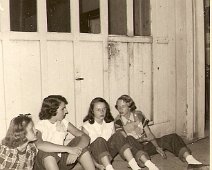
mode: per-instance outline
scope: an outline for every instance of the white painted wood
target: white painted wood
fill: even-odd
[[[129,94],[129,63],[127,47],[127,43],[109,42],[109,69],[110,95],[110,100],[111,110],[113,114],[114,117],[118,114],[115,108],[114,108],[117,98],[124,94]]]
[[[186,22],[185,20],[186,16],[186,5],[184,0],[179,0],[181,1],[175,1],[176,21],[176,51],[175,49],[176,55],[176,132],[180,135],[187,136],[186,119],[187,110],[186,106],[187,98],[187,77],[186,50]]]
[[[0,23],[1,28],[1,30],[0,28],[1,32],[5,33],[4,34],[10,31],[10,20],[9,5],[9,0],[8,1],[6,0],[2,0],[1,3],[1,4],[3,8],[5,10],[0,12],[1,22],[0,21],[1,25]]]
[[[152,43],[153,39],[152,37],[146,36],[139,36],[133,37],[121,36],[115,35],[117,36],[111,35],[108,37],[108,41],[119,42],[137,42],[148,43]]]
[[[103,38],[102,45],[103,63],[103,84],[103,90],[104,90],[103,94],[106,101],[109,102],[109,73],[108,54],[108,22],[104,22],[107,21],[108,21],[108,0],[103,0],[105,1],[100,1],[100,12],[101,30],[101,34]]]
[[[155,123],[160,123],[169,121],[168,118],[169,111],[168,108],[169,104],[171,104],[168,100],[169,92],[170,88],[168,83],[169,81],[170,70],[169,65],[168,46],[169,45],[164,45],[158,44],[155,50],[156,52],[154,56],[154,65],[153,69],[154,75],[154,83],[153,81],[154,87],[154,104],[153,109],[154,113],[153,118]]]
[[[126,0],[126,6],[127,10],[126,8],[127,12],[126,10],[127,16],[127,34],[128,36],[132,36],[134,35],[134,31],[133,16],[133,1],[131,0]]]
[[[62,41],[48,41],[47,44],[47,48],[48,54],[47,59],[48,57],[48,64],[47,62],[48,67],[47,70],[48,74],[47,83],[46,81],[48,88],[47,95],[56,94],[62,95],[63,96],[67,99],[69,103],[67,106],[69,113],[67,116],[68,120],[74,123],[75,121],[75,105],[74,84],[74,80],[73,59],[73,44],[72,42]]]
[[[80,78],[82,78],[82,80],[75,80],[75,83],[79,85],[80,86],[80,90],[76,92],[76,98],[80,97],[81,101],[77,100],[76,104],[78,108],[80,108],[81,112],[77,112],[77,115],[76,122],[79,127],[82,123],[83,118],[84,118],[88,111],[89,105],[92,99],[96,97],[103,97],[103,92],[104,92],[103,88],[104,86],[103,80],[104,82],[103,73],[103,64],[102,47],[102,43],[90,42],[89,43],[85,42],[80,42],[79,47],[80,45],[79,55],[75,57],[76,62],[79,62],[80,66],[80,77],[75,77],[75,79]]]
[[[34,42],[26,41],[21,42],[17,41],[10,41],[7,48],[6,47],[7,52],[6,52],[4,57],[4,61],[5,93],[5,97],[7,120],[6,120],[8,125],[10,121],[14,116],[16,116],[21,113],[31,113],[36,122],[37,118],[41,103],[41,81],[40,76],[41,72],[40,67],[39,46],[39,42],[33,41]],[[12,49],[14,50],[7,50]]]
[[[175,127],[176,121],[176,83],[177,85],[176,78],[176,61],[175,47],[176,45],[175,40],[176,34],[175,36],[176,31],[175,26],[176,19],[175,21],[176,14],[174,8],[175,10],[175,1],[168,1],[168,27],[167,25],[168,31],[168,53],[169,71],[170,71],[169,73],[168,86],[170,87],[168,95],[168,99],[169,103],[168,110],[169,111],[168,116],[168,120],[171,122],[169,123],[173,126],[166,126],[168,127],[172,127],[168,129],[173,132],[176,132],[176,125]]]
[[[176,13],[173,13],[173,9],[174,3],[166,0],[155,0],[151,1],[152,17],[152,31],[153,39],[152,50],[153,58],[152,56],[153,68],[153,81],[152,79],[153,87],[153,118],[154,124],[152,128],[159,126],[163,128],[159,129],[156,128],[156,135],[164,134],[169,132],[173,132],[175,129],[175,106],[176,108],[175,101],[175,70],[175,44],[173,43],[175,35],[175,22],[174,18]],[[163,132],[164,128],[166,131]]]
[[[128,36],[108,36],[108,0],[100,0],[100,10],[101,34],[87,34],[79,33],[79,0],[70,0],[71,24],[71,33],[59,33],[47,32],[46,2],[41,0],[37,0],[38,12],[38,32],[32,33],[10,32],[9,1],[1,0],[5,12],[0,12],[0,40],[2,47],[0,56],[0,99],[4,101],[0,103],[0,112],[6,112],[2,119],[6,119],[7,123],[17,112],[32,112],[34,118],[37,120],[37,115],[43,98],[52,93],[59,93],[63,95],[68,99],[69,103],[67,107],[70,113],[67,118],[77,126],[81,126],[82,120],[87,111],[91,99],[97,96],[101,96],[108,100],[111,106],[114,117],[117,113],[114,107],[116,99],[123,94],[130,94],[134,99],[139,109],[145,112],[146,116],[153,120],[154,125],[152,127],[158,136],[171,132],[176,132],[180,134],[185,134],[192,139],[192,129],[198,132],[198,136],[203,136],[203,131],[204,91],[203,87],[204,77],[204,62],[202,57],[204,52],[203,47],[204,44],[203,37],[202,1],[188,1],[180,0],[176,1],[164,0],[151,0],[152,22],[152,37],[140,36],[133,37],[133,1],[127,0],[127,24]],[[195,29],[196,39],[192,36],[192,32],[188,32],[192,27],[189,23],[194,14],[191,10],[191,2],[195,2],[196,8],[195,13],[196,31]],[[193,53],[197,59],[192,62],[192,48],[197,49]],[[196,76],[194,82],[190,79],[194,72]],[[196,104],[193,112],[191,107],[187,108],[187,102],[189,106]],[[191,124],[195,119],[196,112],[198,118],[195,124]],[[85,78],[81,81],[76,81],[75,78]],[[194,47],[192,45],[192,40],[196,43]],[[192,69],[190,62],[195,64]],[[193,94],[196,98],[192,100]],[[29,96],[33,97],[28,100]]]
[[[187,123],[187,137],[189,140],[193,139],[194,134],[195,118],[195,100],[194,102],[195,97],[195,93],[194,74],[194,60],[195,62],[194,55],[194,19],[193,12],[194,14],[193,0],[190,0],[186,1],[186,21],[187,43],[187,49],[186,53],[187,59],[187,100],[187,115],[186,119]]]
[[[7,127],[6,126],[6,118],[5,101],[5,93],[4,76],[4,63],[3,54],[2,45],[2,41],[0,41],[0,102],[1,100],[0,105],[0,130],[1,128],[0,133],[0,140],[5,136]]]
[[[196,58],[195,65],[195,77],[196,95],[195,95],[197,118],[196,123],[197,121],[197,127],[196,125],[195,129],[199,138],[205,137],[204,136],[205,120],[205,56],[205,49],[204,30],[204,6],[203,1],[195,0],[195,45],[195,54]]]
[[[150,57],[152,52],[151,51],[151,45],[149,44],[134,43],[130,50],[132,50],[132,55],[128,56],[130,57],[130,76],[129,74],[130,82],[130,94],[134,100],[138,109],[142,111],[148,119],[152,120],[152,69],[152,58]]]
[[[156,15],[154,16],[155,18],[155,25],[156,25],[158,26],[154,29],[156,29],[155,36],[160,37],[166,37],[168,33],[168,25],[169,23],[167,22],[169,17],[168,8],[169,8],[168,5],[168,1],[170,0],[155,0],[155,9]]]

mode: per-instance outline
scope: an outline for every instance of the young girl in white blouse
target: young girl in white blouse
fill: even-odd
[[[99,169],[114,170],[113,166],[112,166],[111,162],[116,155],[119,154],[122,158],[127,160],[129,165],[133,170],[137,170],[141,169],[138,165],[133,155],[132,154],[130,147],[122,133],[118,132],[115,132],[114,121],[114,119],[111,114],[110,110],[109,105],[103,98],[97,97],[92,100],[90,104],[89,110],[87,116],[84,118],[83,122],[83,131],[91,137],[90,151],[93,157],[95,166]],[[142,158],[144,162],[149,161],[145,156],[143,153]],[[156,166],[155,169],[153,167],[152,169],[156,170],[157,168]]]
[[[37,147],[44,142],[50,142],[55,145],[45,151],[39,150],[38,154],[37,154],[35,163],[34,170],[68,170],[73,169],[77,162],[79,162],[85,170],[95,170],[95,165],[94,167],[93,161],[87,147],[89,144],[89,137],[83,132],[77,128],[70,122],[69,122],[64,118],[68,113],[66,106],[68,103],[64,97],[60,95],[50,95],[44,99],[41,108],[39,115],[40,121],[35,125],[41,140],[36,141]],[[75,137],[69,142],[67,146],[63,144],[69,132]]]

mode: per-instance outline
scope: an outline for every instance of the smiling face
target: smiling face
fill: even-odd
[[[94,104],[93,112],[94,114],[94,120],[99,123],[103,122],[104,119],[106,114],[106,110],[107,110],[106,106],[104,102],[98,102]]]
[[[65,117],[68,112],[66,108],[66,104],[63,102],[61,102],[58,109],[57,108],[57,113],[55,117],[54,115],[54,119],[57,121],[62,121]]]
[[[119,113],[121,116],[125,116],[130,113],[130,108],[129,107],[127,102],[126,104],[126,102],[122,100],[118,100],[116,104],[117,105],[117,109]]]
[[[26,130],[26,138],[27,138],[29,142],[37,140],[37,136],[36,135],[37,131],[34,126],[33,122],[32,121],[27,125]]]

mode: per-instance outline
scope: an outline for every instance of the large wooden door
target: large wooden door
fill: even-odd
[[[76,118],[76,122],[77,126],[83,125],[82,124],[83,118],[84,118],[88,111],[89,105],[92,99],[96,97],[103,97],[104,95],[104,74],[103,70],[104,66],[103,57],[103,44],[100,40],[100,42],[96,41],[85,41],[87,42],[80,41],[77,47],[78,51],[74,58],[75,62],[74,69],[75,67],[75,90]]]
[[[133,97],[139,110],[143,111],[147,118],[151,119],[151,127],[157,136],[159,136],[170,133],[175,132],[175,121],[176,112],[175,108],[176,104],[176,89],[175,82],[176,84],[175,70],[176,72],[175,63],[175,35],[174,30],[175,16],[173,12],[170,11],[174,9],[174,2],[167,0],[151,0],[152,30],[152,35],[148,37],[138,37],[114,36],[109,38],[108,42],[109,74],[109,95],[111,108],[114,115],[116,116],[117,112],[114,107],[116,99],[123,94],[128,94]],[[130,36],[130,25],[128,25],[128,33]],[[129,6],[126,9],[130,11]],[[127,19],[131,19],[129,15]]]

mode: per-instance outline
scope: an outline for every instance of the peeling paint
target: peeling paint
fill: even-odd
[[[116,48],[117,47],[117,43],[108,43],[108,52],[109,56],[108,54],[109,58],[109,61],[112,57],[113,58],[119,55],[120,52],[121,51]]]

